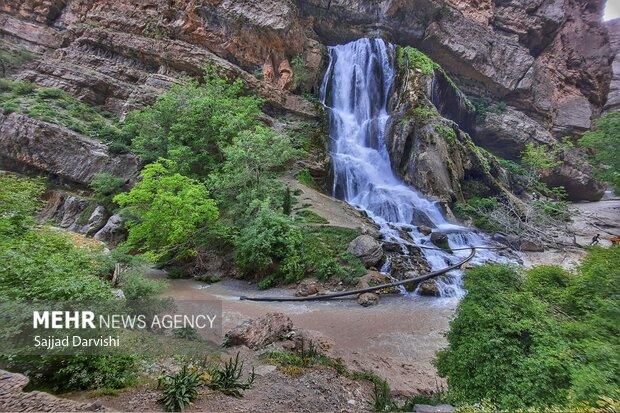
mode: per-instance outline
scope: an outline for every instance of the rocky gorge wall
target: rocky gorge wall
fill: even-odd
[[[213,66],[229,78],[241,78],[247,87],[266,99],[265,109],[269,114],[288,113],[304,118],[318,116],[313,104],[299,95],[304,92],[316,92],[326,62],[325,46],[365,36],[380,36],[398,44],[415,46],[437,61],[468,97],[482,99],[490,105],[502,103],[506,109],[500,113],[488,113],[482,120],[444,100],[442,115],[451,120],[477,144],[504,158],[516,159],[527,142],[546,144],[565,136],[576,136],[591,127],[592,120],[599,115],[608,99],[613,55],[607,30],[600,21],[602,0],[479,0],[474,2],[455,0],[204,0],[182,1],[147,0],[139,2],[127,0],[5,0],[0,7],[0,38],[4,49],[31,51],[36,58],[12,69],[12,76],[44,86],[62,88],[80,99],[120,115],[148,103],[184,76],[199,76],[206,65]],[[553,172],[552,183],[576,183],[570,195],[574,199],[597,199],[603,188],[594,181],[576,153],[576,167]],[[22,163],[27,158],[7,149],[4,155]],[[40,151],[27,139],[22,142],[30,154]],[[431,188],[430,195],[445,197]],[[407,148],[399,147],[394,152],[406,152]]]

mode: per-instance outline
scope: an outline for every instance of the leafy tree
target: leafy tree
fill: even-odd
[[[261,203],[268,201],[274,208],[282,205],[285,194],[285,188],[276,178],[278,170],[297,153],[291,146],[289,138],[268,128],[260,126],[251,131],[243,131],[233,139],[232,144],[223,149],[225,161],[216,173],[212,174],[210,178],[210,186],[222,205],[226,205],[227,209],[231,216],[247,216],[256,211]]]
[[[130,192],[116,195],[113,200],[125,209],[125,213],[128,217],[127,224],[129,231],[126,246],[158,260],[165,258],[175,258],[179,259],[194,255],[199,230],[207,228],[219,218],[219,212],[214,201],[210,199],[206,186],[202,183],[176,172],[177,164],[173,161],[162,159],[157,162],[146,166],[141,173],[141,181],[133,187]]]
[[[612,184],[615,188],[616,192],[620,192],[620,112],[612,112],[598,119],[593,130],[585,133],[579,141],[580,145],[592,150],[591,162],[597,169],[597,173],[599,178]]]
[[[618,327],[620,287],[620,246],[607,249],[597,248],[591,249],[582,265],[572,274],[557,266],[540,266],[521,274],[514,267],[488,265],[469,270],[464,282],[469,293],[461,303],[448,335],[449,347],[438,354],[437,363],[439,373],[448,379],[451,397],[458,403],[476,403],[485,399],[505,410],[524,407],[567,406],[571,408],[584,404],[595,406],[603,399],[619,400],[620,332]]]
[[[131,149],[146,163],[153,162],[161,157],[173,160],[177,163],[180,172],[191,177],[205,177],[223,157],[222,148],[231,142],[240,132],[253,130],[261,113],[260,106],[262,102],[258,97],[243,95],[243,85],[240,80],[230,83],[207,69],[203,85],[191,79],[183,84],[173,86],[170,91],[161,96],[154,105],[129,113],[126,120],[123,132],[131,142]]]

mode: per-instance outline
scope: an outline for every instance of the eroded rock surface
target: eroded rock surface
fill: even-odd
[[[292,330],[293,326],[292,322],[287,316],[282,313],[274,312],[276,313],[269,313],[262,317],[249,320],[239,325],[226,333],[224,340],[227,346],[231,346],[244,345],[254,350],[262,348],[276,341],[283,339]]]

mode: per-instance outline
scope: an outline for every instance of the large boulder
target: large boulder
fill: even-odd
[[[290,333],[293,327],[292,321],[288,317],[282,313],[274,312],[259,318],[248,320],[237,326],[225,334],[224,341],[225,345],[229,347],[233,346],[244,345],[254,350],[260,349],[270,344],[283,339]]]
[[[383,257],[383,250],[379,242],[374,238],[368,235],[360,235],[350,242],[350,243],[346,251],[361,259],[366,267],[372,267],[377,265]]]
[[[94,234],[94,239],[104,242],[112,246],[116,245],[123,241],[126,237],[126,231],[123,224],[123,220],[121,216],[116,214],[111,216],[103,227],[98,231]]]
[[[69,181],[88,186],[96,174],[105,172],[124,179],[129,180],[137,176],[138,170],[138,159],[132,155],[111,155],[106,146],[102,143],[79,134],[67,128],[49,123],[17,113],[8,114],[0,109],[0,163],[6,163],[9,168],[14,165],[20,167],[27,167],[50,173]]]
[[[368,293],[363,293],[358,296],[357,300],[358,304],[362,305],[364,307],[368,307],[377,305],[379,300],[379,296],[377,294],[370,292],[366,292]]]

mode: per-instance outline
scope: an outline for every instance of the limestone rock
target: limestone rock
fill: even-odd
[[[358,296],[357,300],[358,304],[362,305],[363,307],[367,307],[377,305],[379,300],[379,296],[377,294],[371,293],[363,293]]]
[[[604,193],[605,186],[594,178],[594,172],[592,167],[585,161],[584,156],[579,149],[575,148],[563,154],[560,165],[549,170],[544,170],[541,174],[541,181],[552,187],[563,186],[567,193],[568,197],[571,201],[579,201],[583,200],[592,201],[597,201],[601,199]]]
[[[383,257],[383,251],[381,245],[372,237],[368,235],[361,235],[352,240],[347,249],[348,252],[355,256],[360,258],[364,263],[366,267],[371,267],[377,265]]]
[[[267,345],[282,339],[291,331],[293,326],[292,322],[284,313],[274,312],[259,318],[248,320],[234,328],[225,334],[224,341],[226,346],[231,346],[244,345],[254,350],[261,349]]]
[[[108,219],[108,215],[104,207],[99,205],[94,210],[90,216],[86,224],[81,228],[79,232],[86,234],[87,236],[91,236],[98,232],[106,223]]]
[[[88,185],[96,174],[106,172],[127,180],[133,179],[138,173],[138,159],[132,155],[111,155],[104,144],[85,137],[64,127],[48,123],[17,113],[8,114],[0,109],[0,152],[5,161],[20,166],[24,166],[51,173],[72,182]]]
[[[112,215],[108,220],[104,226],[99,231],[94,234],[94,239],[104,242],[112,246],[114,246],[118,244],[124,240],[126,236],[126,232],[123,224],[123,220],[120,215]]]
[[[439,296],[439,290],[435,281],[433,280],[427,280],[421,283],[420,283],[416,290],[417,293],[424,296]]]

